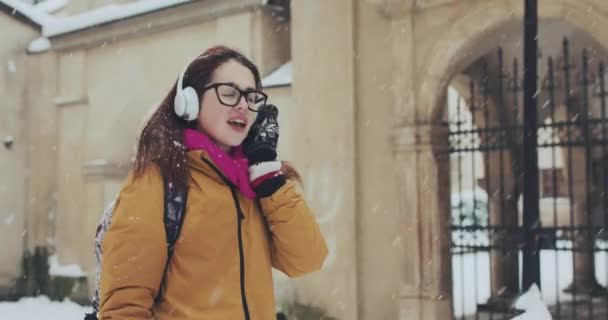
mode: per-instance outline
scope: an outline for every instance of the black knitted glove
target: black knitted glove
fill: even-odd
[[[246,139],[243,141],[243,150],[245,155],[251,164],[256,164],[260,162],[276,160],[277,156],[276,150],[279,137],[278,112],[277,107],[271,104],[268,104],[261,107],[258,112],[256,119],[253,124]]]
[[[243,151],[249,162],[249,168],[250,180],[254,189],[259,197],[266,197],[275,193],[279,188],[285,184],[286,180],[281,169],[281,162],[276,160],[278,155],[276,151],[279,135],[278,114],[278,110],[275,105],[268,104],[261,107],[247,137],[243,143]]]

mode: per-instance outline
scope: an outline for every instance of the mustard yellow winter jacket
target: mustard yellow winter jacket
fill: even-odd
[[[163,220],[164,186],[159,168],[152,166],[139,178],[129,177],[120,192],[110,227],[106,233],[102,246],[103,253],[100,292],[100,319],[217,320],[270,320],[275,318],[275,306],[271,268],[275,268],[292,277],[319,270],[327,255],[327,247],[312,213],[300,194],[296,192],[294,183],[289,181],[272,196],[253,201],[237,193],[244,218],[238,219],[236,203],[230,188],[212,167],[212,162],[203,150],[187,152],[192,178],[188,192],[185,218],[181,231],[164,275],[168,254]]]

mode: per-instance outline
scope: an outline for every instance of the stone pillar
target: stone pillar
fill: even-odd
[[[86,95],[86,55],[85,51],[75,51],[59,55],[58,74],[58,95],[55,99],[58,117],[57,122],[58,130],[57,155],[57,179],[56,183],[57,193],[57,211],[55,223],[56,247],[60,264],[81,263],[80,258],[84,251],[91,252],[91,242],[82,241],[83,236],[82,229],[87,218],[86,187],[84,180],[83,166],[86,154],[86,142],[88,134],[88,103]],[[92,237],[92,233],[86,236]]]
[[[519,269],[516,230],[518,226],[518,208],[517,203],[519,196],[515,187],[516,183],[516,176],[513,169],[511,152],[507,150],[487,152],[484,156],[485,162],[487,166],[485,182],[480,187],[487,191],[489,204],[489,225],[503,227],[504,229],[493,230],[489,232],[490,238],[490,245],[495,248],[490,251],[491,271],[491,296],[487,303],[492,310],[501,311],[509,310],[515,298],[519,292]]]
[[[450,244],[450,183],[447,127],[442,123],[440,110],[444,108],[447,81],[434,74],[427,74],[428,67],[421,63],[420,56],[426,45],[424,33],[431,31],[429,15],[419,14],[413,10],[413,2],[389,1],[378,7],[389,23],[389,36],[379,38],[376,42],[387,39],[386,44],[378,43],[378,48],[385,47],[390,48],[390,56],[379,58],[389,60],[391,79],[382,79],[388,87],[385,91],[392,94],[392,99],[388,101],[393,113],[387,122],[393,124],[393,160],[391,164],[393,175],[389,185],[397,190],[394,200],[398,216],[401,247],[399,298],[399,319],[418,320],[452,319],[452,288]]]
[[[566,165],[565,178],[571,188],[567,187],[572,197],[572,227],[578,228],[583,227],[581,230],[575,230],[567,235],[573,242],[575,250],[573,256],[574,261],[573,282],[566,288],[565,292],[580,295],[603,296],[608,295],[607,289],[598,284],[595,274],[594,253],[594,233],[589,228],[592,224],[590,209],[592,204],[588,200],[588,195],[593,189],[593,179],[587,176],[587,164],[586,151],[584,147],[572,147],[570,148],[564,148],[563,153]],[[568,170],[572,171],[568,175]]]
[[[293,108],[289,112],[291,122],[280,124],[291,132],[297,133],[290,136],[291,152],[291,159],[302,174],[304,182],[304,193],[310,206],[317,215],[317,220],[328,243],[329,255],[321,271],[291,282],[298,284],[295,295],[300,304],[320,308],[329,315],[341,319],[367,319],[358,315],[360,306],[364,301],[359,300],[358,276],[359,262],[357,258],[360,231],[374,229],[374,225],[359,225],[358,186],[366,183],[358,181],[358,172],[356,164],[356,118],[355,101],[354,39],[353,0],[336,1],[316,0],[292,1],[292,15],[291,26],[293,73]],[[374,261],[376,266],[381,266],[384,261]],[[379,276],[379,270],[372,276]]]
[[[415,103],[402,104],[402,99],[394,94],[393,87],[398,95],[404,92],[395,87],[395,78],[410,78],[409,71],[397,68],[393,60],[400,59],[406,66],[411,66],[408,57],[413,48],[406,46],[390,50],[393,43],[395,29],[401,29],[392,25],[393,21],[380,12],[375,6],[364,1],[357,1],[356,14],[355,68],[357,77],[355,83],[356,123],[357,203],[358,218],[357,249],[358,319],[398,319],[400,311],[402,279],[406,278],[415,286],[420,279],[408,265],[410,260],[417,260],[417,243],[410,243],[411,232],[417,232],[417,224],[406,224],[402,217],[414,212],[399,206],[405,197],[414,198],[410,204],[414,208],[418,202],[413,180],[398,178],[398,172],[415,165],[411,162],[396,159],[395,146],[393,139],[395,125],[399,118],[397,109],[407,107],[412,114]],[[406,299],[415,304],[416,295],[412,294]]]
[[[517,232],[519,212],[517,204],[520,194],[517,181],[520,173],[516,162],[520,151],[515,141],[520,139],[513,130],[506,129],[516,123],[515,114],[512,109],[514,104],[512,95],[506,90],[507,82],[498,83],[503,71],[499,69],[500,62],[495,52],[491,52],[467,68],[466,77],[461,76],[453,81],[461,87],[463,91],[469,91],[469,95],[474,94],[475,100],[475,110],[470,110],[474,115],[473,120],[476,127],[482,130],[479,137],[481,145],[491,147],[479,152],[483,155],[483,181],[476,186],[486,191],[488,198],[488,205],[489,225],[500,228],[488,230],[490,250],[490,270],[491,295],[487,303],[486,307],[494,311],[508,311],[512,305],[519,292],[519,255]],[[463,80],[474,81],[475,85],[475,91],[471,93],[469,88],[464,86]],[[497,130],[505,127],[505,132]]]
[[[451,259],[449,252],[449,241],[451,234],[449,227],[450,220],[449,179],[449,155],[447,151],[447,128],[440,124],[420,124],[412,126],[402,126],[395,130],[395,172],[401,197],[397,200],[402,228],[401,238],[404,245],[402,282],[400,290],[400,310],[399,319],[407,320],[447,319],[452,317],[452,303],[450,298],[452,294]]]
[[[28,112],[27,118],[28,126],[28,140],[29,148],[27,156],[29,173],[28,180],[26,210],[26,225],[24,234],[27,250],[33,251],[36,246],[47,246],[54,235],[52,225],[55,218],[57,200],[56,196],[57,162],[57,110],[52,102],[57,93],[56,88],[57,58],[52,52],[43,54],[30,56],[28,60],[28,77],[37,80],[28,82],[28,92],[27,96]]]
[[[26,114],[27,132],[27,159],[26,163],[28,172],[24,178],[27,186],[25,210],[24,216],[25,222],[24,230],[19,230],[25,245],[22,260],[23,266],[21,272],[23,277],[17,284],[19,294],[34,294],[38,291],[48,293],[48,261],[47,256],[53,240],[54,232],[54,222],[56,211],[56,156],[57,132],[56,109],[52,102],[56,94],[56,73],[57,67],[56,56],[53,52],[27,56],[27,78],[36,80],[28,81],[26,93],[26,100],[27,110]]]
[[[2,20],[0,27],[11,32],[4,32],[7,36],[0,51],[0,60],[9,66],[0,69],[0,116],[0,240],[3,248],[0,257],[0,300],[14,293],[13,288],[15,279],[19,278],[24,247],[25,228],[27,223],[26,194],[29,171],[27,159],[29,149],[28,138],[29,124],[24,116],[29,111],[24,96],[25,89],[28,85],[28,63],[22,48],[16,44],[27,40],[31,35],[13,24],[8,25]]]

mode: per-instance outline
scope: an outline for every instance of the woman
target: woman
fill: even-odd
[[[327,247],[312,213],[301,196],[296,192],[295,181],[300,178],[293,168],[276,160],[276,146],[278,138],[277,109],[266,104],[266,95],[262,93],[260,75],[255,65],[237,51],[224,47],[213,47],[192,61],[141,132],[134,167],[119,195],[111,224],[104,238],[100,291],[100,319],[188,319],[207,320],[228,319],[265,320],[274,319],[275,310],[271,267],[276,268],[292,277],[319,270],[327,256]],[[163,221],[165,178],[178,190],[187,190],[186,211],[179,237],[169,257]]]

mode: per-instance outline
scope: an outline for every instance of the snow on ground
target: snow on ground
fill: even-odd
[[[490,293],[490,285],[489,254],[485,252],[453,255],[452,261],[454,276],[454,299],[453,304],[456,317],[466,314],[474,314],[477,304],[486,302]],[[91,307],[84,307],[68,300],[61,302],[52,302],[45,296],[34,298],[24,298],[17,302],[0,302],[0,319],[18,319],[29,320],[39,319],[42,314],[46,320],[82,319],[85,312],[89,312]],[[562,292],[572,282],[572,253],[568,251],[553,251],[543,250],[541,254],[541,293],[542,301],[547,305],[555,304],[558,297],[561,302],[570,301],[570,296]],[[606,286],[608,273],[606,274],[608,258],[607,252],[600,252],[595,255],[597,281]]]
[[[533,284],[527,292],[521,295],[517,300],[514,307],[519,310],[524,310],[524,313],[512,319],[513,320],[551,320],[552,318],[550,313],[546,305],[542,299],[540,290],[536,284]]]
[[[463,314],[474,314],[477,304],[486,303],[490,295],[490,258],[488,252],[480,252],[452,256],[453,278],[454,313],[457,317]],[[546,305],[554,305],[559,298],[559,302],[571,301],[571,296],[562,291],[572,282],[573,259],[571,251],[562,251],[542,250],[541,255],[541,293],[542,299]],[[607,283],[607,271],[608,253],[599,251],[595,256],[596,280],[605,287]],[[522,278],[521,273],[522,257],[520,253],[520,279]]]
[[[38,319],[53,320],[84,319],[84,313],[91,312],[90,307],[84,307],[68,300],[61,302],[55,302],[51,301],[46,296],[21,298],[18,302],[0,302],[0,319],[5,320],[34,320]]]

